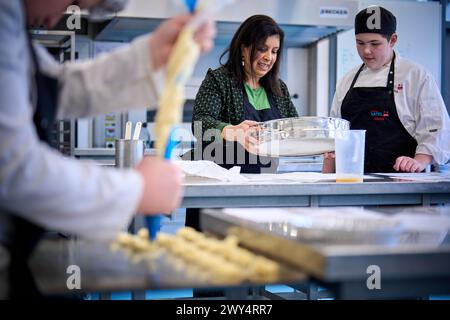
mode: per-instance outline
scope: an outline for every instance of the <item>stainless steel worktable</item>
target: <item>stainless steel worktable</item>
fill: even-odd
[[[211,179],[190,176],[185,181],[185,194],[181,207],[186,208],[256,207],[292,207],[296,206],[307,207],[353,205],[428,205],[446,203],[450,203],[450,181],[446,182],[425,182],[395,181],[385,176],[380,176],[376,179],[365,180],[364,183],[352,184],[335,183],[331,180],[319,183],[257,183],[234,184]],[[280,158],[280,164],[277,172],[321,171],[322,163],[318,157],[290,157]],[[99,161],[104,165],[114,165],[114,149],[90,148],[92,149],[75,149],[75,156]],[[146,150],[146,154],[154,154],[154,149]]]
[[[205,232],[215,234],[220,236],[231,233],[236,235],[243,246],[260,251],[273,258],[295,265],[308,275],[316,279],[318,284],[333,291],[336,298],[344,299],[391,298],[408,298],[427,297],[433,294],[450,294],[450,232],[448,219],[440,224],[439,231],[432,231],[426,221],[436,217],[450,217],[450,207],[396,207],[372,209],[368,212],[377,212],[391,216],[407,214],[413,216],[418,214],[429,219],[422,220],[421,231],[409,229],[391,234],[383,232],[375,242],[368,231],[361,237],[355,235],[353,240],[327,235],[331,240],[318,239],[318,231],[308,233],[297,224],[288,222],[269,222],[260,218],[251,221],[250,215],[245,217],[236,213],[232,214],[225,209],[205,210],[202,221],[202,227]],[[380,287],[375,289],[368,287],[369,275],[373,273],[373,266],[379,270]],[[303,208],[289,211],[298,216],[310,213],[318,214],[321,209]],[[346,208],[330,208],[336,215],[344,217]],[[256,216],[265,215],[260,208]],[[278,221],[274,212],[273,221]],[[243,209],[238,212],[244,212],[251,209]],[[351,208],[363,212],[367,210]],[[277,209],[264,209],[268,211]]]
[[[223,182],[211,179],[196,177],[187,177],[185,184],[185,192],[181,207],[187,208],[257,207],[305,207],[355,205],[426,205],[450,203],[450,182],[426,182],[394,181],[389,177],[379,176],[378,179],[366,180],[362,183],[336,183],[332,181],[317,183],[269,183],[260,184],[256,182],[240,184]]]

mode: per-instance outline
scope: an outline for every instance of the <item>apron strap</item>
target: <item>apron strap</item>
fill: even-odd
[[[387,83],[386,87],[388,88],[390,94],[393,93],[394,87],[395,69],[395,58],[396,60],[395,50],[393,53],[393,58],[390,65],[390,68],[388,76]]]
[[[365,65],[363,63],[362,65],[359,69],[355,76],[354,77],[350,87],[349,90],[353,89],[354,86],[357,80]]]

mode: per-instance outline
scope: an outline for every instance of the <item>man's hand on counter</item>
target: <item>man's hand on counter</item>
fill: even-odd
[[[181,169],[177,166],[165,160],[154,157],[144,157],[142,161],[137,165],[136,169],[142,176],[144,180],[144,190],[138,208],[138,212],[144,214],[168,214],[179,207],[183,194],[183,189],[182,185],[183,181],[183,175]]]
[[[424,154],[415,154],[417,155],[413,158],[412,158],[405,156],[398,157],[393,167],[396,171],[406,172],[410,172],[412,173],[417,172],[421,172],[431,163],[433,159],[432,156]]]

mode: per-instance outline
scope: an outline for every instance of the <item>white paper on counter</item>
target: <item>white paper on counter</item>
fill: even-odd
[[[183,171],[187,175],[193,176],[204,177],[218,180],[228,182],[244,182],[248,180],[247,178],[240,174],[240,166],[233,167],[228,170],[219,166],[215,163],[211,161],[203,160],[197,161],[174,161]]]
[[[429,173],[379,173],[379,175],[389,176],[391,178],[397,178],[405,180],[413,181],[432,182],[439,182],[450,181],[450,174],[448,173],[444,173],[433,172]]]
[[[267,183],[280,182],[285,182],[287,181],[292,182],[296,182],[311,183],[325,181],[336,181],[336,174],[328,174],[313,172],[289,172],[291,173],[271,174],[250,174],[244,176],[248,178],[249,182]],[[378,179],[372,176],[364,175],[363,179]]]

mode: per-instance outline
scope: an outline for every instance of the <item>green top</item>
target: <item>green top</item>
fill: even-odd
[[[250,103],[255,109],[259,111],[259,110],[270,109],[270,105],[265,89],[262,87],[258,87],[260,88],[253,89],[246,83],[245,82],[244,86]]]

